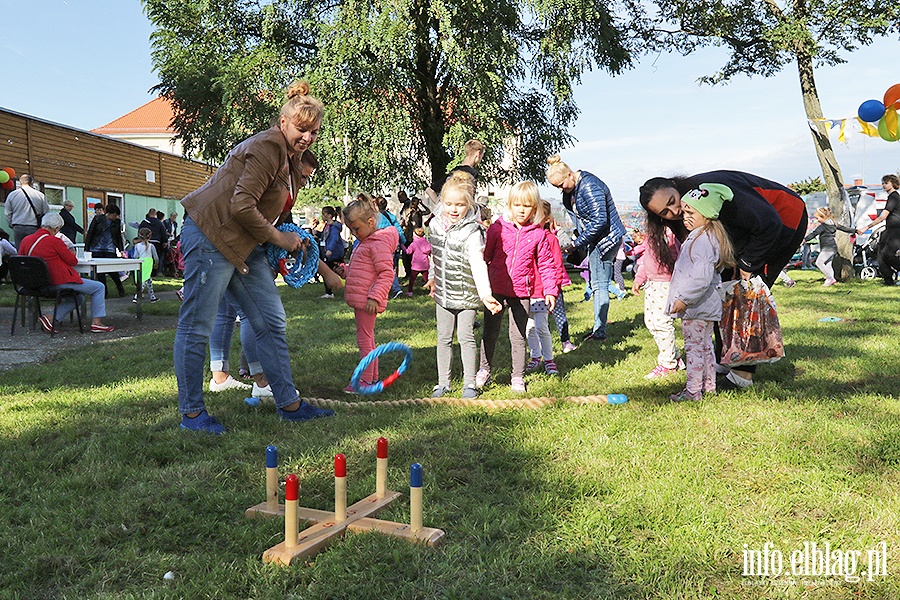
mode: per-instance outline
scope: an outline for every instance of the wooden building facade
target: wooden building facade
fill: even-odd
[[[208,180],[215,171],[215,167],[165,152],[54,123],[0,108],[0,168],[12,167],[17,175],[30,174],[51,205],[60,205],[66,198],[74,203],[73,215],[80,224],[88,223],[95,203],[120,205],[123,223],[140,221],[151,207],[169,214],[173,212],[183,215],[179,200]],[[9,226],[0,210],[0,222],[9,231]],[[0,189],[0,201],[5,201],[6,191]],[[135,232],[128,230],[125,235],[133,236]]]

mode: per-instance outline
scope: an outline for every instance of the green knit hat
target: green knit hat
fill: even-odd
[[[733,192],[728,186],[720,184],[710,183],[708,184],[700,184],[697,189],[693,189],[682,197],[682,202],[686,203],[708,219],[714,219],[718,218],[722,203],[733,199]]]

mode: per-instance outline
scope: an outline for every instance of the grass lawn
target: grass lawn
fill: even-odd
[[[671,404],[666,397],[683,386],[683,373],[661,382],[642,379],[655,365],[656,348],[642,321],[642,298],[611,301],[609,342],[584,346],[556,358],[563,376],[528,375],[529,397],[625,393],[631,401],[620,406],[556,404],[541,409],[495,410],[441,406],[343,408],[335,418],[300,424],[280,423],[271,404],[249,409],[238,391],[207,396],[208,407],[230,430],[220,438],[178,430],[176,382],[172,368],[173,330],[71,351],[51,361],[2,374],[0,390],[0,598],[462,598],[728,598],[900,598],[900,471],[900,368],[900,288],[859,281],[822,289],[820,273],[794,271],[796,288],[776,287],[788,357],[760,368],[757,387],[694,403]],[[278,446],[281,476],[299,474],[301,506],[333,508],[332,458],[338,451],[347,455],[350,504],[375,490],[375,440],[382,435],[390,440],[389,487],[405,494],[379,517],[397,521],[408,520],[408,471],[412,461],[425,466],[425,525],[446,530],[444,545],[428,549],[374,534],[350,534],[311,561],[284,568],[262,564],[261,553],[284,538],[281,519],[245,520],[243,510],[264,500],[264,447]],[[320,300],[321,285],[284,290],[295,382],[304,396],[338,398],[358,360],[352,314],[341,300]],[[434,308],[427,295],[392,302],[376,324],[376,341],[405,341],[415,352],[411,371],[377,399],[427,397],[436,381]],[[808,543],[830,547],[829,575],[791,573],[791,555]],[[579,302],[583,288],[577,285],[566,293],[573,339],[588,329],[590,305]],[[762,551],[768,541],[767,565],[783,557],[780,576],[745,575],[747,551]],[[501,338],[496,383],[483,398],[509,398],[509,348]],[[176,316],[178,302],[168,299],[146,309]],[[391,372],[398,361],[385,357],[381,375]],[[884,550],[886,559],[869,561],[868,550]],[[887,573],[868,573],[886,564]]]

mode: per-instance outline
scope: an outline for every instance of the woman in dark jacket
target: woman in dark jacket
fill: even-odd
[[[118,258],[124,249],[124,241],[120,219],[120,208],[112,203],[104,207],[100,206],[100,211],[93,218],[85,235],[85,250],[91,252],[93,258]],[[125,292],[122,283],[117,274],[113,272],[112,279],[117,288],[119,297],[123,297]],[[99,273],[96,280],[106,286],[106,273]]]
[[[861,234],[884,221],[885,227],[878,241],[877,258],[880,273],[886,286],[894,286],[894,270],[900,270],[900,191],[900,178],[893,174],[888,174],[882,177],[882,187],[888,195],[885,207],[877,218],[871,222],[867,228],[860,228],[857,233]]]
[[[748,173],[722,170],[698,174],[690,177],[652,178],[641,187],[639,193],[641,206],[647,211],[647,243],[666,254],[665,229],[671,229],[681,241],[688,235],[684,226],[681,199],[684,194],[704,183],[716,183],[729,187],[733,193],[733,200],[723,204],[719,217],[733,244],[737,266],[734,276],[746,280],[759,274],[770,288],[782,270],[802,243],[808,223],[805,203],[800,196],[785,186]],[[755,366],[745,366],[728,373],[728,380],[719,383],[720,389],[746,387],[752,384]],[[718,355],[722,348],[717,338],[716,350]]]

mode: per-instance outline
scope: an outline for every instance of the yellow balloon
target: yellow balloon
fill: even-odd
[[[880,137],[886,141],[896,141],[900,140],[900,128],[898,128],[898,117],[896,109],[892,107],[886,111],[884,116],[878,121],[878,130]]]

